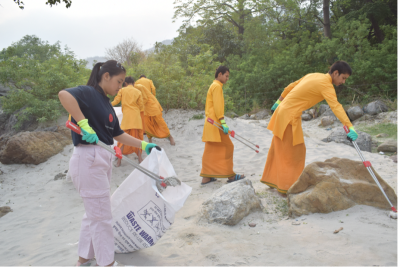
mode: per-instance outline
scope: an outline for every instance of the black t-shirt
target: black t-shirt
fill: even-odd
[[[118,119],[108,97],[100,93],[94,88],[90,86],[79,86],[74,88],[64,89],[68,92],[76,99],[83,114],[88,121],[89,126],[95,131],[100,141],[101,141],[108,145],[114,144],[113,137],[123,134],[125,132],[120,127]],[[91,143],[82,140],[82,136],[75,133],[71,130],[74,147],[80,144],[86,145]],[[78,124],[73,117],[71,119],[73,123]]]

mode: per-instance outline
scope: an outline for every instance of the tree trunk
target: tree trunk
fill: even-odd
[[[329,8],[330,0],[323,0],[323,8],[324,26],[324,35],[330,39],[331,39],[330,19]]]
[[[381,43],[382,43],[385,38],[384,34],[381,30],[378,23],[377,22],[372,14],[369,16],[369,20],[371,21],[373,29],[374,29],[374,33],[377,38],[380,44]]]

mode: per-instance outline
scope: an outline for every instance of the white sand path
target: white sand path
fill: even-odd
[[[235,226],[212,225],[200,219],[201,204],[217,189],[227,183],[225,178],[204,186],[200,185],[201,158],[205,144],[201,142],[203,120],[188,120],[194,115],[202,112],[194,111],[171,110],[164,116],[176,141],[176,146],[170,146],[168,140],[152,140],[164,148],[180,179],[194,188],[185,205],[176,215],[175,222],[170,229],[156,245],[150,248],[132,253],[116,255],[116,259],[125,265],[397,265],[397,220],[389,219],[387,211],[367,206],[356,206],[347,210],[323,214],[313,214],[296,218],[301,225],[291,225],[296,220],[274,213],[257,212],[248,216]],[[0,253],[1,265],[73,265],[77,259],[77,245],[81,220],[84,210],[82,202],[72,183],[64,180],[53,181],[55,175],[66,170],[72,150],[72,145],[66,147],[63,152],[38,165],[0,165],[4,173],[0,178],[0,206],[9,205],[14,211],[0,218]],[[272,136],[271,132],[261,126],[267,122],[253,123],[247,121],[227,119],[227,124],[239,134],[259,144],[261,148],[259,155],[235,140],[234,170],[239,173],[243,173],[252,181],[257,193],[265,197],[264,203],[274,206],[271,201],[283,201],[275,192],[259,182],[265,163]],[[327,136],[329,132],[308,123],[303,123],[304,133],[318,133],[318,138],[305,138],[307,150],[306,164],[334,157],[339,157],[359,160],[355,149],[345,145],[333,143],[324,143],[318,140]],[[397,164],[381,155],[363,152],[379,174],[397,191]],[[121,167],[113,169],[112,193],[133,169],[125,162]],[[253,229],[247,225],[250,221],[258,224]],[[332,233],[341,227],[345,228],[339,234]]]

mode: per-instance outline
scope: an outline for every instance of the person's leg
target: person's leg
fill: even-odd
[[[173,138],[171,134],[168,138],[170,142],[170,144],[174,146],[175,144],[174,138]]]
[[[81,263],[85,263],[94,258],[94,251],[91,237],[90,232],[90,221],[87,217],[86,213],[84,213],[81,225],[80,238],[79,236],[78,250],[79,262]]]

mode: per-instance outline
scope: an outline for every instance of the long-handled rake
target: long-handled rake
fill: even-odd
[[[98,145],[105,149],[117,157],[126,161],[140,171],[156,181],[156,185],[161,194],[167,187],[168,186],[176,186],[181,185],[181,181],[175,177],[170,177],[164,178],[156,174],[137,164],[130,159],[123,155],[119,147],[115,146],[114,149],[107,145],[101,141],[98,141],[97,145]],[[66,121],[66,127],[78,134],[83,135],[81,130],[80,127],[70,121]]]
[[[229,134],[230,136],[234,138],[238,141],[242,143],[247,146],[253,150],[257,153],[259,153],[259,151],[250,145],[245,143],[246,142],[250,143],[251,144],[257,148],[259,148],[259,146],[255,144],[241,136],[235,133],[235,131],[231,130],[230,129]],[[213,125],[219,129],[223,131],[222,125],[218,122],[217,122],[210,118],[207,118],[207,122],[208,122]],[[241,139],[238,139],[239,138]]]
[[[381,191],[390,205],[393,212],[391,212],[390,216],[394,218],[397,218],[397,211],[387,196],[385,192],[379,182],[377,178],[372,170],[371,166],[372,166],[370,162],[365,160],[358,145],[355,141],[351,140],[351,141],[353,145],[360,157],[364,165],[365,166],[375,182],[378,186]],[[348,127],[346,126],[343,127],[346,133],[349,133],[350,131]]]

